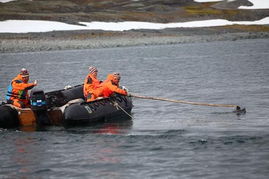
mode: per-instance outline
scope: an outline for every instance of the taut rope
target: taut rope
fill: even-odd
[[[195,105],[207,106],[220,107],[232,107],[239,108],[239,109],[241,108],[237,105],[225,104],[213,104],[207,103],[193,102],[181,100],[176,100],[164,98],[155,97],[145,96],[141,96],[133,94],[130,94],[131,97],[134,97],[144,99],[158,100],[171,102],[178,103],[188,104]]]

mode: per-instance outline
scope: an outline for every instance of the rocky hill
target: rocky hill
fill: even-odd
[[[0,20],[15,19],[49,20],[58,21],[75,24],[81,21],[87,22],[92,21],[142,21],[166,23],[171,22],[178,22],[218,18],[236,21],[237,20],[257,20],[269,16],[269,10],[240,10],[236,8],[242,5],[252,5],[248,0],[240,0],[229,2],[224,1],[222,2],[200,3],[195,2],[192,0],[18,0],[16,1],[12,1],[8,3],[0,3]]]

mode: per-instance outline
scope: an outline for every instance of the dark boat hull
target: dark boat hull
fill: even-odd
[[[62,125],[63,117],[62,111],[58,108],[56,108],[52,110],[48,110],[41,113],[35,111],[30,108],[18,108],[12,105],[8,104],[4,104],[0,106],[0,128],[6,128],[27,127],[34,127],[48,125]],[[47,124],[41,123],[39,122],[41,122],[40,118],[44,118],[45,116],[48,123]]]
[[[64,124],[67,125],[79,125],[92,124],[98,122],[102,122],[108,119],[115,118],[115,117],[119,118],[122,117],[130,119],[131,118],[130,114],[133,106],[131,97],[119,95],[115,95],[115,96],[108,98],[101,99],[93,102],[83,103],[78,103],[72,104],[64,109]]]
[[[20,122],[19,121],[18,111],[10,106],[6,105],[0,105],[0,128],[11,128],[19,126]]]

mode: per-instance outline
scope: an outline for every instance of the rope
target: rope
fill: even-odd
[[[238,105],[224,104],[214,104],[206,103],[194,102],[179,100],[175,100],[163,98],[155,97],[145,96],[141,96],[133,94],[130,94],[131,97],[134,97],[143,99],[147,99],[156,100],[165,101],[177,103],[189,104],[194,105],[208,106],[219,107],[233,107],[238,108],[238,106],[240,110],[240,107]]]
[[[119,108],[127,115],[132,119],[134,118],[126,111],[115,101],[113,101],[113,105],[118,109]]]

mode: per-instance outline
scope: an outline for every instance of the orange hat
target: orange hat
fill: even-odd
[[[20,75],[23,77],[28,77],[29,75],[29,73],[27,69],[23,68],[22,68],[20,72]]]

